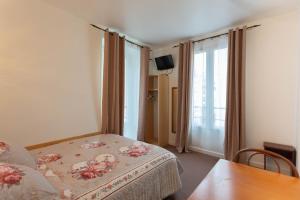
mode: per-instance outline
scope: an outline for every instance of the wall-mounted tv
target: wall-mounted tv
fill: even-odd
[[[174,68],[174,65],[172,55],[165,55],[167,56],[163,56],[155,58],[156,65],[158,70],[164,70]]]

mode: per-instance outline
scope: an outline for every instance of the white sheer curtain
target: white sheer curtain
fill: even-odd
[[[192,149],[200,150],[220,156],[224,154],[224,132],[225,118],[226,96],[227,68],[227,45],[227,37],[226,36],[214,39],[202,41],[194,44],[194,61],[192,73],[191,101],[191,120],[189,147]]]
[[[139,99],[140,77],[140,47],[137,46],[130,43],[126,42],[125,47],[125,98],[124,121],[124,136],[133,139],[137,140],[138,119],[139,103]]]

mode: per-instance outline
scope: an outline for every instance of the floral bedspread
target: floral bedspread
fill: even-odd
[[[149,173],[153,173],[161,167],[167,164],[173,168],[167,173],[171,174],[172,184],[177,183],[165,192],[168,193],[174,192],[181,187],[180,179],[178,173],[176,158],[173,154],[166,150],[159,147],[141,142],[134,141],[120,136],[109,134],[105,134],[71,141],[31,151],[31,154],[37,159],[37,167],[40,171],[61,193],[61,199],[109,199],[114,196],[117,196],[112,194],[122,191],[123,193],[130,184],[135,184]],[[164,169],[159,171],[164,174]],[[128,189],[131,190],[135,188],[135,186]],[[152,177],[146,177],[147,180]],[[169,185],[164,183],[160,185]],[[133,193],[138,194],[138,192]]]

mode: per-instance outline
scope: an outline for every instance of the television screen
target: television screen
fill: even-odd
[[[174,68],[174,64],[173,62],[172,55],[166,55],[168,56],[164,56],[155,58],[155,60],[157,67],[158,70],[164,70]]]

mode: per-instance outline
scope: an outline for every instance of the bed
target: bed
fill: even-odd
[[[179,175],[181,168],[175,155],[168,151],[160,147],[141,142],[134,141],[120,136],[109,134],[94,136],[65,142],[34,150],[30,152],[36,159],[38,164],[38,169],[61,194],[62,199],[88,200],[92,199],[133,200],[156,200],[163,199],[173,194],[181,188],[181,183]]]

